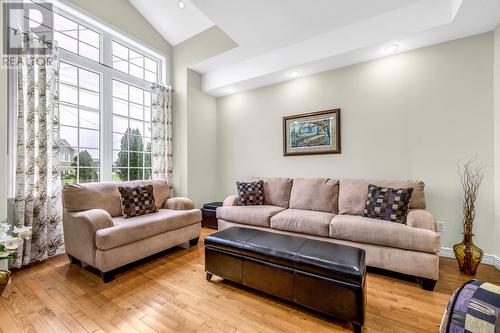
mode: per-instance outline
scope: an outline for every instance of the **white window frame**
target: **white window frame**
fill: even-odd
[[[100,62],[94,61],[64,49],[60,48],[60,60],[66,63],[92,71],[100,75],[100,125],[99,129],[100,173],[100,181],[112,181],[113,147],[112,128],[113,88],[112,81],[115,79],[145,90],[150,90],[152,83],[135,77],[112,68],[112,41],[114,40],[127,47],[152,59],[157,61],[158,65],[157,82],[168,87],[170,80],[169,59],[167,55],[149,46],[142,43],[127,33],[123,32],[65,0],[53,0],[53,11],[95,31],[101,35],[100,42]],[[9,185],[9,197],[13,197],[15,192],[16,148],[17,126],[17,80],[14,69],[8,69],[8,103],[9,107],[8,132],[9,141],[8,146],[10,180]]]

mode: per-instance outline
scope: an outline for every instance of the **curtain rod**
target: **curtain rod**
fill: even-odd
[[[29,38],[30,36],[28,33],[24,32],[21,31],[21,30],[10,27],[9,27],[6,29],[13,31],[15,35],[20,34],[23,36]],[[116,70],[115,68],[99,61],[97,63],[107,68],[114,70]],[[174,90],[172,86],[168,86],[164,88],[168,88],[171,92],[175,92],[175,88]],[[45,43],[51,47],[53,46],[52,42],[50,41],[44,41]],[[156,86],[155,85],[163,87],[163,85],[158,83],[152,83],[153,86]],[[69,52],[73,53],[74,52],[68,51]]]

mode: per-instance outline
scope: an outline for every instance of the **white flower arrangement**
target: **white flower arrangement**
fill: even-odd
[[[0,260],[10,259],[14,259],[17,250],[21,240],[24,239],[28,239],[32,234],[31,227],[22,226],[24,227],[13,227],[6,221],[0,223]]]

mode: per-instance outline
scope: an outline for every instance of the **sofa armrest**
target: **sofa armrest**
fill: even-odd
[[[174,198],[170,198],[166,200],[163,206],[163,208],[167,209],[176,210],[188,210],[196,208],[192,200],[188,198],[182,197],[176,197]]]
[[[406,222],[408,226],[417,228],[430,230],[436,232],[437,227],[436,226],[436,221],[434,216],[429,212],[425,210],[417,209],[410,209],[407,215]]]
[[[237,206],[238,204],[238,196],[236,195],[229,195],[223,202],[223,206]]]
[[[65,243],[66,252],[72,256],[86,263],[94,266],[95,262],[96,244],[95,239],[96,231],[105,228],[113,227],[113,222],[109,213],[104,210],[98,209],[89,210],[78,212],[70,212],[64,211],[63,216],[63,223]]]

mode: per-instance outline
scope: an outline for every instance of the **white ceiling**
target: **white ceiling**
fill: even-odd
[[[155,28],[169,43],[173,46],[213,26],[214,25],[203,13],[199,11],[197,7],[192,5],[189,0],[183,0],[186,8],[180,9],[176,0],[128,0]]]
[[[400,45],[398,52],[405,51],[491,30],[500,22],[500,0],[282,0],[184,0],[186,8],[182,10],[177,7],[177,0],[149,0],[146,8],[144,0],[130,0],[138,9],[167,40],[174,44],[190,37],[215,24],[237,43],[238,47],[189,67],[203,75],[203,90],[214,96],[221,96],[290,79],[287,73],[295,69],[303,76],[385,56],[381,51],[386,46],[393,43]],[[161,4],[161,8],[150,5],[154,3]]]

